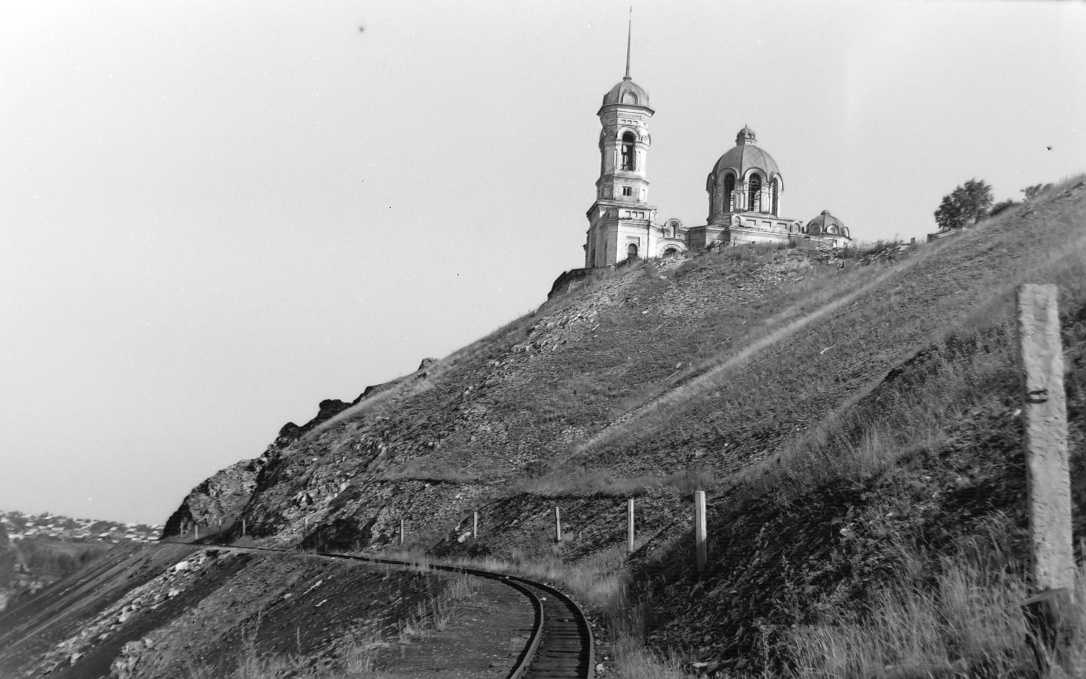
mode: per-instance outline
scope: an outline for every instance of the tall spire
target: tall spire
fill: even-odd
[[[624,80],[630,80],[630,57],[631,47],[632,25],[632,4],[629,9],[628,26],[627,55],[626,53],[626,66]]]

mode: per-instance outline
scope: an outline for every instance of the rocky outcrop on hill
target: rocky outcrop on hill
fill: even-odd
[[[163,530],[163,537],[189,534],[194,526],[201,527],[204,535],[214,534],[232,527],[249,501],[256,484],[255,480],[259,470],[267,461],[263,457],[239,462],[218,472],[204,481],[190,492],[179,507],[168,519]]]
[[[379,385],[367,386],[359,396],[350,402],[334,399],[326,399],[319,402],[317,415],[301,426],[289,421],[281,427],[276,438],[260,457],[241,461],[218,472],[204,481],[190,492],[166,522],[162,536],[194,535],[193,528],[197,527],[200,536],[207,537],[219,534],[236,533],[240,532],[239,519],[259,484],[258,480],[262,471],[270,465],[274,466],[281,456],[292,448],[293,444],[312,430],[347,410],[395,386],[401,380],[395,380]],[[425,370],[435,363],[437,359],[423,358],[415,375],[425,376]]]
[[[2,525],[0,525],[0,611],[4,610],[11,592],[12,579],[16,558],[15,552],[11,545],[6,531]]]

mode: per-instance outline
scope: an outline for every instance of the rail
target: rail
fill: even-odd
[[[438,571],[464,574],[498,581],[518,591],[528,599],[533,609],[534,620],[530,636],[506,679],[531,679],[535,677],[568,677],[572,679],[592,679],[594,674],[594,640],[587,619],[577,604],[561,591],[549,585],[518,576],[466,566],[318,551],[309,554],[330,559],[345,560],[410,569],[424,568]],[[218,549],[239,552],[267,552],[285,554],[298,554],[297,550],[262,547],[242,547],[205,543],[197,546],[207,549]],[[196,545],[192,543],[163,540],[164,543]]]

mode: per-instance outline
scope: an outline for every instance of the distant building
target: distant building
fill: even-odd
[[[648,124],[654,113],[647,90],[630,78],[630,33],[628,33],[625,76],[604,95],[598,115],[602,127],[598,143],[601,159],[595,200],[586,214],[589,224],[585,246],[585,269],[610,266],[632,258],[670,256],[721,244],[730,246],[760,243],[823,247],[844,247],[852,241],[850,229],[826,210],[807,222],[781,216],[781,197],[784,190],[783,176],[774,158],[757,144],[756,132],[746,125],[737,133],[734,146],[718,158],[706,180],[709,208],[706,224],[688,227],[675,217],[657,223],[657,207],[649,201],[648,156],[653,144]]]

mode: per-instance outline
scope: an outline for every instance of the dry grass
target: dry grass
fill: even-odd
[[[479,482],[481,478],[479,474],[470,473],[461,469],[453,469],[446,466],[436,465],[423,458],[413,458],[399,469],[387,472],[378,477],[384,481],[395,481],[408,480],[432,483],[443,483],[462,484]]]
[[[681,662],[669,656],[661,656],[647,649],[640,638],[620,635],[612,645],[614,657],[613,674],[620,679],[685,679],[694,676],[683,671]]]
[[[612,662],[611,675],[623,679],[683,679],[692,675],[684,674],[677,653],[662,656],[649,650],[644,643],[644,627],[639,608],[629,602],[627,592],[626,553],[624,547],[615,546],[575,563],[566,562],[556,557],[544,558],[515,553],[508,558],[491,558],[461,559],[452,563],[495,572],[514,574],[538,581],[557,584],[582,605],[602,617],[610,636],[610,650],[607,654]],[[433,562],[423,556],[397,553],[393,557],[414,561],[426,567]],[[465,587],[471,584],[472,576],[461,576]]]
[[[249,625],[242,637],[242,643],[234,662],[234,670],[228,675],[229,679],[328,679],[346,677],[361,679],[393,679],[399,675],[380,670],[382,653],[394,643],[407,644],[421,640],[434,633],[444,631],[457,615],[457,604],[475,597],[478,592],[477,582],[471,576],[457,574],[450,577],[445,587],[438,592],[417,602],[408,614],[396,622],[394,631],[389,637],[375,634],[358,636],[342,644],[339,653],[339,670],[325,670],[313,668],[313,658],[299,654],[265,654],[258,651],[257,636],[261,623],[260,615]],[[218,679],[225,676],[208,666],[191,666],[186,673],[186,679]],[[419,558],[415,569],[419,572],[433,572],[428,560]]]
[[[923,379],[913,379],[881,394],[875,402],[865,401],[871,390],[864,390],[842,404],[806,434],[791,441],[773,457],[744,469],[727,480],[732,492],[745,496],[774,495],[783,502],[790,502],[814,488],[844,479],[857,481],[874,477],[892,467],[902,455],[919,451],[934,451],[946,443],[952,427],[978,410],[997,411],[1006,406],[1004,395],[1017,386],[1019,361],[1014,337],[1013,302],[1010,295],[1003,295],[944,331],[942,337],[918,357],[923,363]],[[1045,279],[1061,288],[1060,306],[1065,316],[1086,305],[1086,261],[1078,249],[1054,261]]]
[[[796,629],[787,641],[794,676],[824,679],[850,679],[864,677],[919,677],[926,676],[1023,677],[1038,676],[1036,649],[1042,647],[1032,635],[1021,604],[1029,597],[1029,588],[1023,578],[1010,568],[994,569],[963,554],[944,560],[942,569],[932,578],[906,578],[873,594],[866,609],[859,615],[838,614],[819,624]],[[1079,571],[1077,601],[1068,618],[1069,646],[1065,654],[1046,654],[1050,668],[1044,676],[1051,678],[1086,676],[1086,576],[1086,571]]]
[[[1012,350],[1008,323],[981,333],[972,331],[938,345],[925,366],[926,375],[923,381],[900,386],[875,403],[858,404],[859,398],[844,404],[803,437],[793,440],[773,457],[733,475],[729,481],[736,491],[748,496],[770,494],[787,503],[819,486],[844,479],[859,481],[873,477],[892,467],[901,456],[909,452],[935,450],[946,441],[949,426],[975,408],[999,409],[1001,393],[992,389],[993,384],[1016,380],[1016,358]],[[972,346],[975,351],[956,351],[950,347]]]
[[[667,391],[624,416],[617,426],[605,428],[575,448],[569,458],[586,455],[594,449],[625,438],[641,438],[664,427],[685,404],[724,384],[731,372],[742,367],[756,355],[771,347],[779,345],[811,324],[836,312],[859,297],[877,288],[908,269],[915,260],[909,259],[868,279],[860,287],[843,277],[837,281],[837,286],[824,286],[814,297],[827,297],[826,301],[800,315],[792,320],[777,326],[764,327],[744,339],[737,351],[725,351],[699,364],[689,372],[690,378],[675,386],[669,385]],[[810,306],[812,298],[803,300],[804,306]]]
[[[567,466],[563,469],[518,480],[507,488],[507,496],[526,495],[549,498],[570,497],[636,497],[655,493],[668,492],[687,495],[695,490],[714,486],[716,482],[715,474],[711,468],[694,466],[674,473],[624,477],[611,470],[603,469],[590,469]]]

